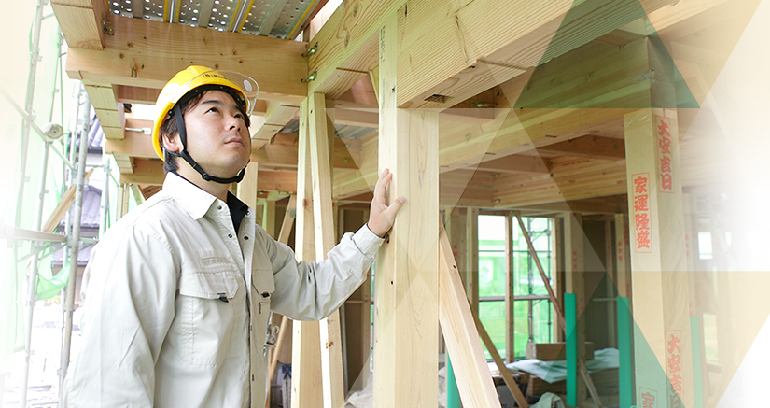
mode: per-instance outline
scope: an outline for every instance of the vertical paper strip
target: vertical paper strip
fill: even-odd
[[[634,218],[632,221],[634,229],[634,251],[637,253],[652,253],[652,245],[651,238],[653,237],[652,230],[653,223],[652,220],[652,215],[650,207],[650,193],[649,189],[650,183],[650,178],[649,173],[632,174],[633,188],[633,214]]]

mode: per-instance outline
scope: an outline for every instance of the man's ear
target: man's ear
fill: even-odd
[[[161,143],[164,148],[169,151],[178,153],[182,151],[182,146],[181,139],[177,132],[172,135],[163,133],[161,136]]]

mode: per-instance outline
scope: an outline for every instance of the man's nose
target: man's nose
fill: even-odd
[[[233,129],[238,130],[240,131],[242,126],[244,126],[242,119],[232,115],[228,115],[227,123],[228,129]]]

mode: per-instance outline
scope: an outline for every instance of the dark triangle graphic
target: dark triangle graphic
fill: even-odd
[[[643,43],[637,43],[633,53],[630,46],[619,47],[593,42],[595,38],[608,34],[616,28],[648,16],[637,0],[589,0],[583,2],[576,0],[561,23],[525,87],[513,107],[516,108],[699,108],[697,103],[663,43],[647,19],[646,23],[650,47],[643,47]],[[618,73],[607,69],[614,64],[621,68],[625,64],[632,64],[633,54],[639,55],[640,51],[648,54],[651,61],[638,72],[628,73],[627,77],[618,78]],[[646,97],[629,97],[645,92],[650,95]]]

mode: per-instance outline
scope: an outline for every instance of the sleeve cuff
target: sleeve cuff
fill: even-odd
[[[385,239],[378,236],[371,231],[366,223],[353,235],[352,240],[362,253],[371,256],[375,256],[376,252],[383,242],[385,242]]]

